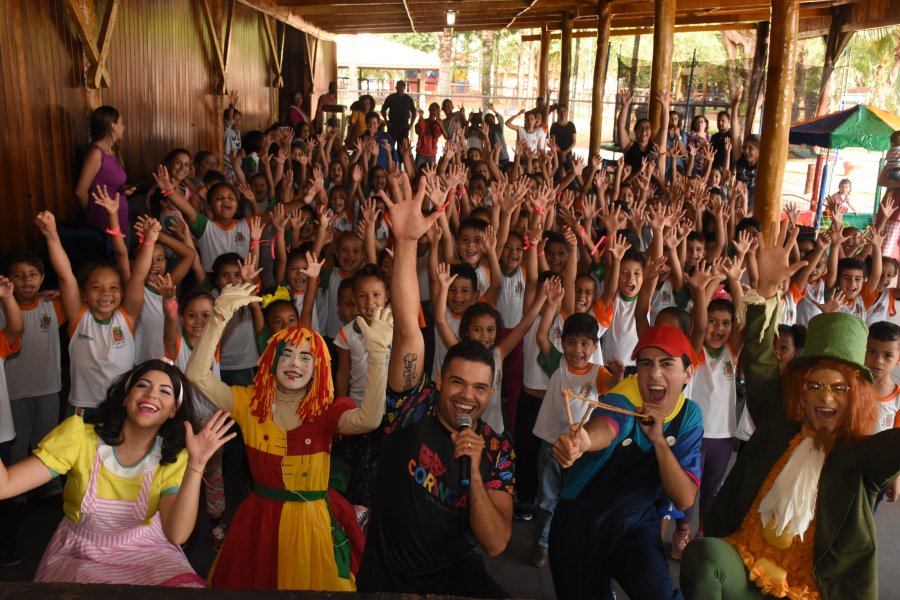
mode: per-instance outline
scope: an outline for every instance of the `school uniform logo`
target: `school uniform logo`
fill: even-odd
[[[40,328],[43,330],[48,330],[51,326],[51,320],[50,316],[46,312],[42,312],[40,316]]]
[[[523,282],[519,281],[517,281],[515,285],[514,291],[515,295],[520,296],[524,294],[524,286]]]
[[[672,302],[672,298],[670,293],[666,290],[665,290],[661,292],[661,296],[660,301],[663,303],[667,303]]]
[[[578,387],[575,394],[585,397],[590,397],[594,390],[593,385],[589,383],[585,383]]]
[[[733,379],[735,375],[735,370],[732,362],[727,360],[724,364],[724,373],[725,377],[729,379]]]
[[[121,346],[125,344],[125,340],[124,333],[121,326],[117,325],[112,328],[111,332],[112,338],[112,342],[113,346]]]
[[[244,243],[245,241],[244,235],[241,231],[237,231],[235,234],[235,242],[239,244]]]
[[[877,303],[871,310],[871,315],[876,316],[880,316],[885,312],[885,308],[883,304],[881,303]]]

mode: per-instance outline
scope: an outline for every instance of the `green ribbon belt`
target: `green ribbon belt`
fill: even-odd
[[[351,549],[348,536],[340,524],[335,519],[328,500],[328,491],[298,491],[272,488],[255,484],[254,491],[259,495],[268,499],[287,502],[309,502],[319,500],[326,500],[331,520],[331,526],[335,561],[339,577],[348,579],[351,573],[350,568]]]

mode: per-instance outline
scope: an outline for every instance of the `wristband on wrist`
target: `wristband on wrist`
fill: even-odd
[[[110,235],[115,237],[124,238],[127,236],[123,233],[122,233],[119,227],[114,227],[116,228],[107,228],[105,232]]]
[[[141,241],[141,245],[151,247],[155,246],[156,242],[154,241]]]
[[[167,197],[171,195],[174,191],[174,187],[173,189],[167,190],[160,190],[161,195],[165,197]]]

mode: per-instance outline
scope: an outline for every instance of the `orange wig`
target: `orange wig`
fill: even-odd
[[[261,423],[270,418],[276,390],[276,368],[286,345],[299,346],[308,341],[310,345],[310,352],[314,358],[314,370],[304,399],[298,404],[297,415],[304,422],[310,422],[322,414],[333,403],[334,397],[330,366],[331,358],[326,344],[318,333],[300,326],[281,330],[271,337],[265,350],[257,363],[259,368],[254,380],[254,394],[250,404],[251,412]]]
[[[836,433],[838,439],[849,440],[859,440],[872,434],[877,420],[877,400],[873,386],[856,368],[844,362],[831,359],[821,359],[813,362],[786,369],[782,388],[784,396],[784,408],[788,419],[802,422],[804,415],[803,397],[806,392],[805,385],[811,372],[818,369],[832,369],[841,373],[850,388],[850,395],[848,405],[848,412],[844,417]]]

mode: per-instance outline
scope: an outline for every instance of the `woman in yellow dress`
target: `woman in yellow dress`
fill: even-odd
[[[229,412],[241,428],[255,488],[237,510],[225,542],[209,575],[211,587],[354,591],[356,586],[351,561],[351,548],[361,551],[362,537],[352,507],[328,486],[331,447],[334,436],[366,433],[379,426],[384,412],[387,358],[393,331],[390,310],[379,311],[371,326],[359,318],[357,324],[366,339],[368,351],[368,379],[362,404],[358,409],[350,398],[334,398],[329,354],[323,338],[305,327],[289,328],[274,334],[258,362],[259,370],[251,387],[227,386],[213,376],[209,365],[227,322],[238,308],[261,299],[251,295],[254,284],[226,287],[215,302],[214,314],[188,365],[187,376],[210,401]]]

